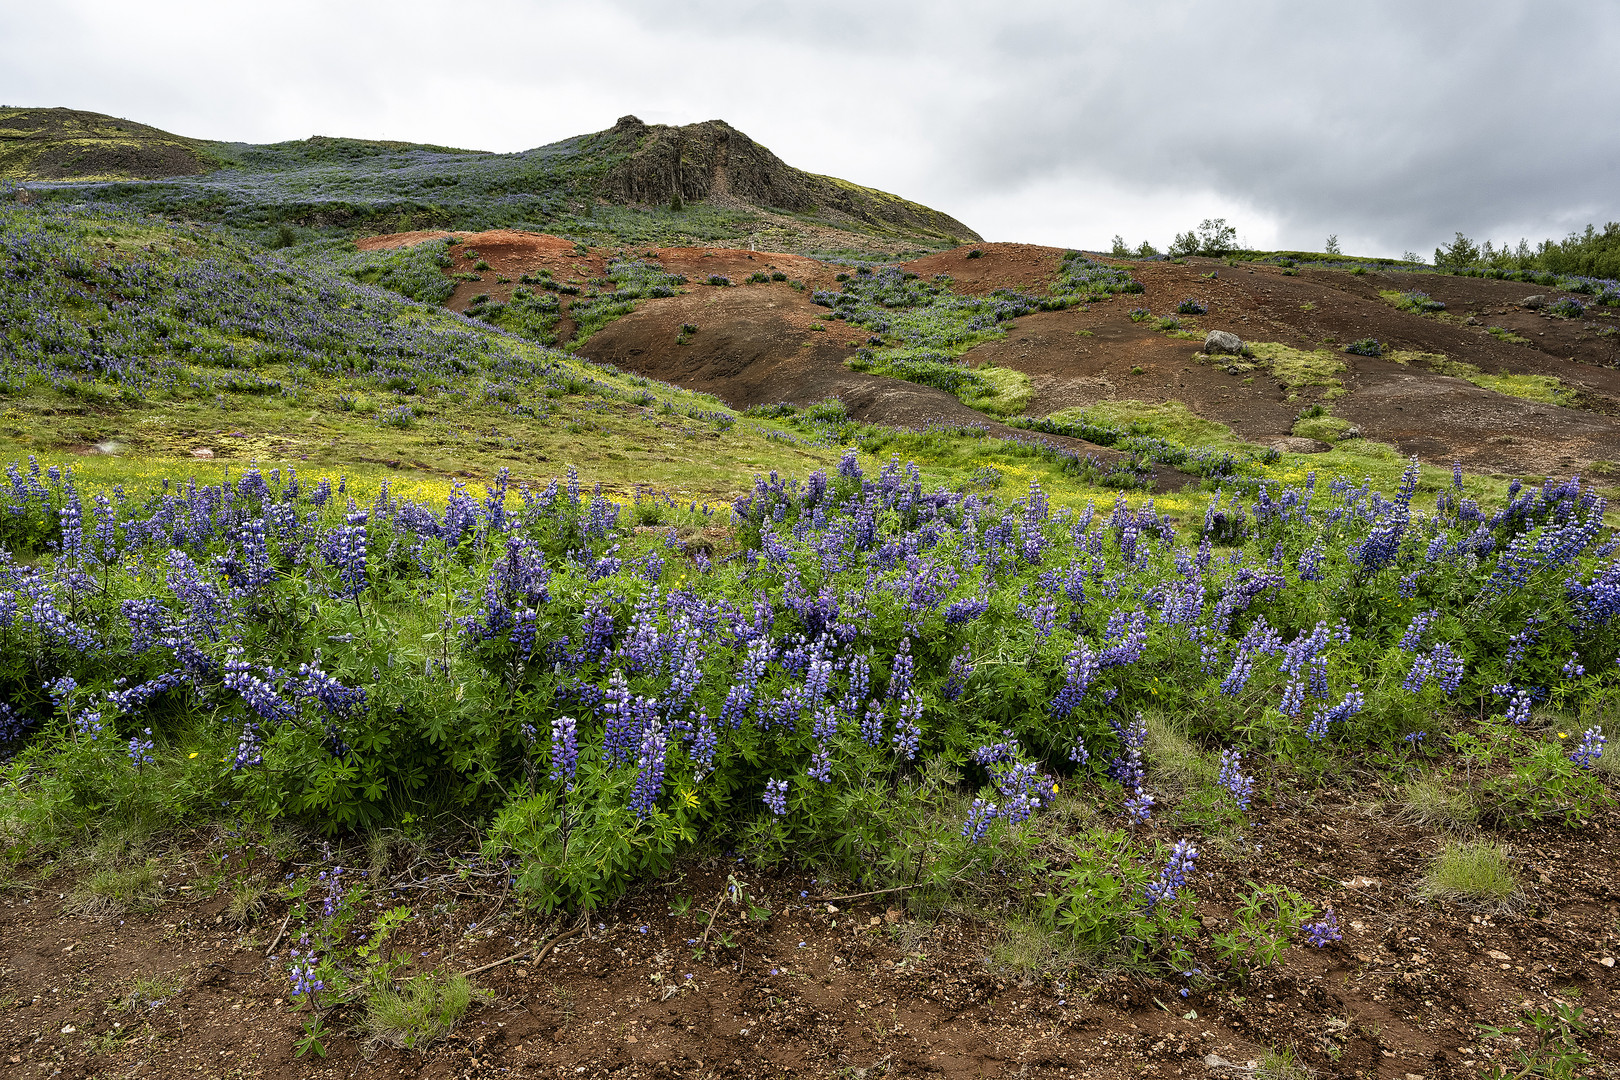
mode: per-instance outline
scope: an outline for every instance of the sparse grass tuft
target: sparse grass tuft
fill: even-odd
[[[1431,898],[1457,900],[1479,904],[1504,905],[1517,893],[1518,884],[1504,849],[1488,839],[1462,841],[1448,841],[1435,859],[1426,877],[1422,892]]]
[[[228,903],[224,913],[225,918],[239,927],[243,927],[256,920],[264,912],[264,897],[267,891],[262,881],[254,879],[239,882],[230,891]]]
[[[1291,1047],[1271,1048],[1262,1056],[1255,1068],[1254,1075],[1255,1080],[1309,1080],[1314,1072],[1298,1060],[1295,1050]]]
[[[93,917],[111,917],[135,910],[149,910],[157,903],[161,893],[153,863],[149,860],[138,865],[119,868],[103,868],[92,873],[64,901],[63,908],[69,914]]]
[[[421,1050],[448,1035],[465,1016],[473,1004],[493,1001],[493,993],[475,987],[464,975],[425,974],[408,980],[398,987],[382,987],[367,1000],[365,1026],[373,1046]]]
[[[1455,828],[1471,826],[1479,820],[1480,809],[1471,792],[1452,783],[1445,773],[1431,773],[1408,782],[1401,791],[1396,811],[1401,820],[1419,825]]]
[[[1185,789],[1216,782],[1218,767],[1187,738],[1184,725],[1162,714],[1145,715],[1148,736],[1144,755],[1149,773],[1153,780],[1164,785]]]
[[[184,986],[183,977],[176,974],[144,976],[136,978],[124,995],[117,1003],[118,1008],[130,1014],[157,1008],[180,993]]]

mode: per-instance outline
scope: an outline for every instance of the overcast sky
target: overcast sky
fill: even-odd
[[[1207,217],[1227,217],[1251,246],[1317,249],[1334,232],[1347,252],[1372,255],[1427,254],[1459,228],[1476,239],[1536,240],[1620,218],[1620,3],[1213,2],[750,2],[746,0],[507,0],[467,5],[401,0],[241,2],[186,0],[0,0],[0,104],[89,108],[201,138],[265,142],[324,134],[432,142],[505,152],[605,128],[627,112],[663,124],[723,118],[797,166],[895,192],[951,213],[990,239],[1104,248],[1115,234],[1160,245]]]

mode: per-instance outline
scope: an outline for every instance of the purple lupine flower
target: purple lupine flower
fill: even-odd
[[[150,753],[155,744],[151,737],[152,733],[151,728],[146,728],[142,731],[147,738],[143,740],[139,735],[132,737],[129,743],[128,756],[138,771],[154,761]]]
[[[779,817],[785,814],[788,785],[786,780],[767,779],[763,801],[773,814]]]
[[[1331,723],[1348,719],[1359,713],[1365,706],[1365,696],[1359,689],[1353,686],[1340,702],[1331,708],[1318,708],[1314,718],[1306,730],[1306,736],[1314,741],[1318,741],[1326,737]]]
[[[973,761],[986,767],[1013,760],[1018,752],[1011,729],[1003,729],[1003,741],[977,747],[972,754]]]
[[[1322,948],[1332,942],[1341,941],[1343,936],[1334,909],[1328,904],[1323,918],[1319,921],[1301,924],[1301,929],[1306,935],[1309,943],[1316,948]]]
[[[1579,652],[1572,652],[1562,668],[1563,675],[1567,678],[1579,678],[1585,675],[1585,668],[1580,662]]]
[[[1049,713],[1054,717],[1060,719],[1067,717],[1082,700],[1090,684],[1101,671],[1100,663],[1084,641],[1078,641],[1075,649],[1067,656],[1065,684],[1049,706]]]
[[[1435,677],[1446,695],[1454,695],[1460,687],[1465,669],[1464,661],[1453,652],[1449,644],[1443,643],[1436,646],[1431,655],[1434,666]]]
[[[1089,762],[1090,755],[1084,741],[1083,735],[1077,735],[1068,755],[1068,759],[1083,769]]]
[[[977,797],[973,802],[963,829],[962,835],[972,843],[980,843],[998,814],[997,804]]]
[[[1134,793],[1127,799],[1124,805],[1127,818],[1133,824],[1146,824],[1150,819],[1154,800],[1153,796],[1139,787],[1134,789]]]
[[[340,586],[334,595],[340,599],[357,599],[367,587],[367,527],[368,513],[355,512],[346,515],[344,524],[333,529],[323,541],[322,552],[328,563],[338,569]]]
[[[258,725],[250,721],[245,724],[238,743],[232,769],[237,770],[262,764],[263,758]]]
[[[1420,692],[1433,673],[1434,662],[1431,656],[1423,654],[1414,657],[1411,667],[1402,684],[1403,689],[1410,693]]]
[[[867,702],[865,713],[860,726],[861,738],[868,746],[879,747],[884,743],[885,715],[882,704],[875,699]]]
[[[691,735],[691,744],[688,754],[695,767],[694,780],[700,779],[712,770],[718,746],[718,736],[715,728],[704,712],[692,713],[690,719],[695,722],[695,728]]]
[[[903,698],[909,692],[914,674],[914,665],[909,638],[902,638],[893,661],[887,695],[891,699]]]
[[[308,949],[308,936],[306,932],[300,939],[300,944],[304,949],[294,948],[289,951],[293,961],[289,974],[292,985],[291,997],[307,996],[312,1003],[320,991],[325,988],[324,982],[315,977],[318,966],[318,959],[313,951]]]
[[[1417,614],[1413,617],[1398,644],[1400,648],[1406,651],[1414,651],[1422,647],[1422,640],[1434,620],[1440,613],[1434,608]]]
[[[1518,690],[1513,695],[1505,711],[1505,718],[1516,725],[1521,726],[1529,721],[1531,717],[1531,694],[1525,690]]]
[[[1584,732],[1581,740],[1569,753],[1569,759],[1582,769],[1592,769],[1603,754],[1606,741],[1600,726],[1593,726]]]
[[[336,915],[342,903],[342,887],[341,880],[344,869],[340,866],[334,866],[331,871],[322,871],[318,876],[318,880],[326,885],[326,894],[323,899],[323,914],[325,918],[330,919]]]
[[[577,730],[577,721],[568,715],[553,718],[551,729],[550,759],[551,763],[549,778],[552,782],[562,781],[568,791],[573,789],[578,759]]]
[[[909,691],[901,703],[893,737],[895,748],[907,761],[915,760],[919,751],[922,732],[920,725],[924,708],[922,699]]]
[[[1220,692],[1225,695],[1234,696],[1242,692],[1253,673],[1253,656],[1241,646],[1234,659],[1233,667],[1220,684]]]
[[[1218,782],[1232,797],[1239,809],[1248,810],[1253,792],[1253,778],[1241,772],[1242,758],[1241,752],[1233,747],[1222,752],[1218,777]]]
[[[1161,903],[1171,902],[1186,885],[1188,875],[1193,871],[1199,851],[1186,840],[1180,840],[1173,846],[1170,856],[1157,879],[1147,885],[1144,890],[1145,910],[1150,913]]]
[[[954,701],[958,699],[966,687],[973,671],[971,645],[964,645],[962,649],[954,656],[949,666],[946,683],[942,694],[947,700]]]
[[[630,807],[639,820],[646,820],[655,808],[662,792],[666,754],[666,733],[664,727],[654,718],[645,727],[637,763],[639,771],[630,799]]]

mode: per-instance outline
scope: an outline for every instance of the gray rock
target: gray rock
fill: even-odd
[[[1530,296],[1526,297],[1520,301],[1520,306],[1532,309],[1538,309],[1544,305],[1546,301],[1545,295],[1540,294]]]
[[[1342,433],[1339,437],[1341,441],[1353,439],[1360,439],[1362,435],[1357,426],[1352,426]]]
[[[1213,330],[1206,335],[1204,346],[1205,355],[1242,355],[1245,346],[1243,341],[1236,335],[1227,331]]]
[[[1291,453],[1310,454],[1325,452],[1332,448],[1330,444],[1311,438],[1295,436],[1289,436],[1275,440],[1271,443],[1271,447],[1281,452]]]

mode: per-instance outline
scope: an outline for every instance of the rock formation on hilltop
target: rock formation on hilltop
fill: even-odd
[[[607,130],[589,138],[590,152],[606,152],[615,159],[603,182],[600,194],[609,200],[648,204],[706,201],[720,205],[738,204],[797,213],[832,214],[880,228],[884,226],[964,241],[981,239],[975,232],[949,215],[887,193],[797,169],[721,119],[680,126],[650,125],[628,115]]]

